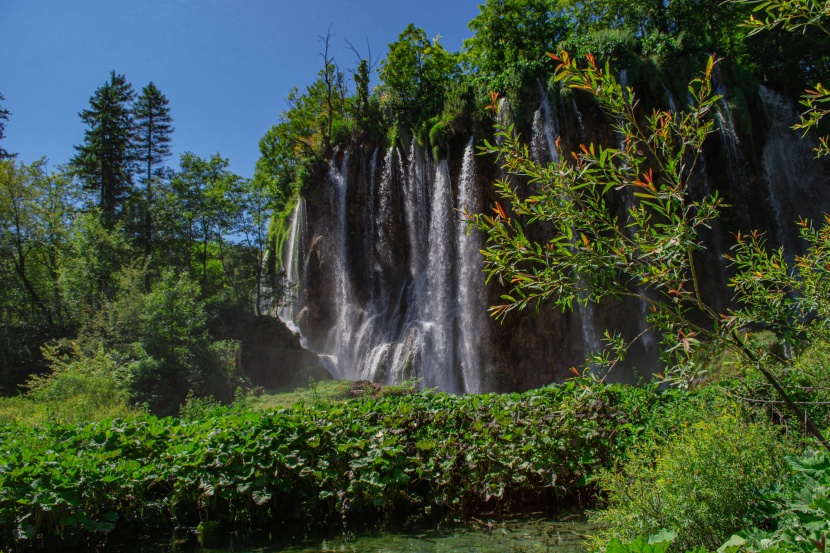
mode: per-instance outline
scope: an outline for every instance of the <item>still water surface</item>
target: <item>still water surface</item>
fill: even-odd
[[[526,518],[499,521],[474,520],[464,524],[445,525],[434,528],[402,531],[364,532],[345,539],[343,533],[326,537],[285,540],[271,540],[264,536],[221,536],[206,538],[194,536],[172,539],[150,539],[131,547],[116,548],[117,551],[135,553],[314,553],[322,552],[367,553],[452,553],[458,552],[483,553],[577,553],[582,551],[581,542],[596,526],[584,522]]]

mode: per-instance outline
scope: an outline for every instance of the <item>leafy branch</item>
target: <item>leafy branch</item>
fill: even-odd
[[[788,31],[799,31],[806,32],[809,27],[815,28],[828,35],[830,31],[826,21],[830,14],[830,2],[818,0],[731,0],[733,3],[755,5],[753,12],[743,26],[751,29],[749,34],[753,35],[765,30],[771,30],[778,27]],[[819,82],[814,88],[804,92],[800,103],[808,109],[801,116],[801,122],[792,127],[797,130],[803,130],[805,134],[811,129],[817,127],[821,119],[830,112],[827,106],[830,101],[830,92]],[[815,149],[817,157],[830,157],[830,148],[827,135],[819,138],[820,145]],[[756,18],[755,13],[763,14],[761,18]]]
[[[559,163],[543,165],[533,161],[512,126],[499,125],[495,143],[485,142],[483,152],[496,155],[509,176],[494,183],[502,202],[496,203],[492,213],[472,217],[472,224],[489,235],[484,255],[488,279],[496,278],[506,289],[500,304],[491,308],[492,316],[503,319],[509,312],[549,300],[562,309],[608,298],[630,297],[648,305],[647,323],[660,337],[665,381],[686,387],[703,375],[701,350],[730,350],[758,369],[814,437],[827,447],[822,435],[780,383],[771,367],[780,361],[767,351],[754,352],[747,343],[744,328],[771,323],[788,339],[810,339],[818,321],[830,320],[819,306],[830,287],[821,273],[790,277],[782,252],[767,255],[760,234],[739,241],[732,260],[738,272],[731,284],[743,309],[721,315],[702,295],[696,266],[704,252],[700,232],[711,225],[725,205],[715,192],[696,200],[690,192],[704,141],[713,128],[711,113],[720,97],[714,91],[710,79],[717,60],[711,56],[702,75],[689,84],[690,105],[684,112],[654,111],[641,117],[633,91],[617,83],[607,65],[602,69],[590,54],[583,65],[564,52],[549,56],[558,62],[555,80],[592,96],[609,118],[619,141],[618,147],[582,145],[568,157],[560,150]],[[825,243],[822,233],[801,232],[816,247],[797,261],[804,270],[815,267],[819,256],[830,255],[830,229]],[[617,337],[610,343],[615,355],[593,357],[587,365],[610,369],[627,350]],[[492,108],[498,116],[498,98],[494,95]]]

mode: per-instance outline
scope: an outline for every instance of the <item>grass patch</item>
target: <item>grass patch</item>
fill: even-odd
[[[250,409],[258,411],[265,411],[282,409],[302,405],[332,405],[346,401],[355,397],[351,394],[352,386],[352,381],[332,380],[310,382],[310,386],[280,390],[269,390],[262,393],[249,393],[246,397],[246,401]]]
[[[284,390],[267,391],[260,393],[249,393],[245,399],[248,407],[253,410],[260,411],[265,411],[288,408],[298,406],[314,406],[321,407],[334,405],[358,398],[376,398],[405,395],[416,392],[415,383],[406,383],[395,386],[386,386],[375,384],[365,380],[356,381],[344,380],[330,380],[318,381],[310,380],[308,387],[301,387]]]
[[[141,408],[128,405],[126,402],[104,403],[98,403],[92,398],[81,396],[46,402],[37,400],[24,396],[17,396],[8,398],[0,398],[0,424],[7,424],[27,426],[43,426],[57,423],[66,424],[74,424],[94,422],[110,418],[121,418],[137,416],[144,412]]]

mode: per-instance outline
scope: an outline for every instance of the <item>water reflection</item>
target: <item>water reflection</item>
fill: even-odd
[[[193,535],[161,543],[153,539],[134,547],[119,547],[113,550],[132,553],[312,553],[324,552],[373,553],[448,553],[452,552],[499,553],[507,552],[524,553],[573,553],[582,551],[581,541],[596,528],[586,522],[523,518],[500,521],[474,519],[465,524],[443,525],[430,529],[417,529],[399,532],[393,531],[367,532],[345,537],[343,533],[326,537],[309,537],[292,540],[269,540],[267,536],[233,535],[201,538]]]

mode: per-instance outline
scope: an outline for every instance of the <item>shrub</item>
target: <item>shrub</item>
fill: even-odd
[[[622,539],[653,535],[663,529],[678,532],[674,548],[681,551],[700,546],[715,550],[733,534],[751,523],[750,514],[761,500],[763,490],[777,481],[785,472],[783,446],[775,430],[766,424],[748,423],[740,416],[729,410],[725,410],[713,418],[705,419],[706,413],[700,412],[701,420],[685,427],[683,433],[673,436],[665,444],[659,441],[634,450],[620,470],[602,472],[598,482],[608,495],[608,509],[595,514],[596,521],[608,527],[600,539],[612,536]]]
[[[49,363],[51,372],[43,376],[33,376],[26,385],[30,389],[25,397],[5,404],[5,420],[36,424],[47,422],[76,423],[134,414],[138,411],[130,405],[129,393],[131,366],[112,352],[107,352],[101,347],[91,353],[86,353],[75,343],[70,343],[68,353],[56,345],[43,347],[43,355]]]

